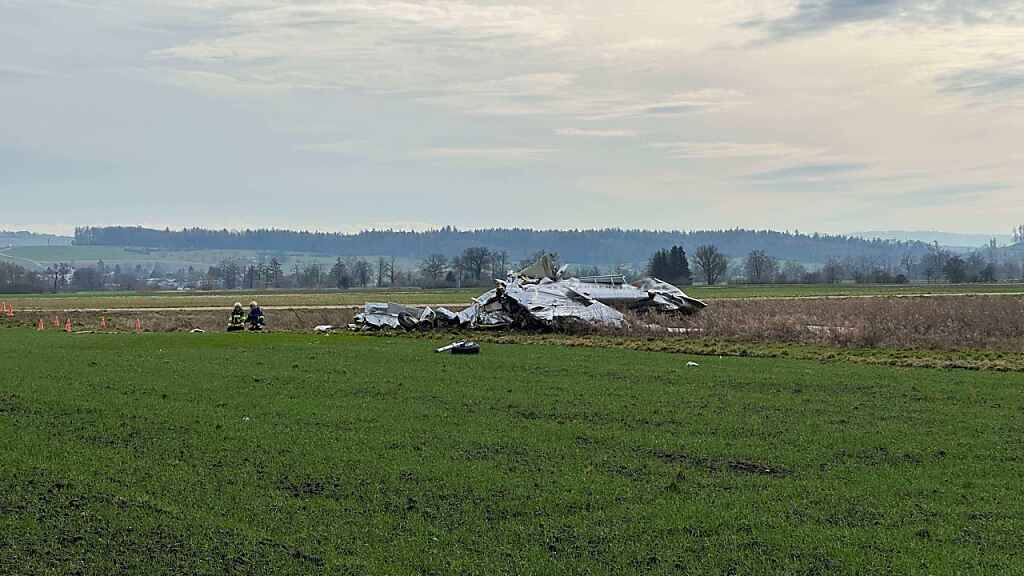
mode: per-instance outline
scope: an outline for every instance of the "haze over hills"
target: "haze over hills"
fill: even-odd
[[[27,246],[66,246],[71,245],[73,241],[72,237],[49,234],[40,234],[27,231],[8,231],[0,230],[0,248]]]
[[[247,250],[316,253],[343,257],[376,256],[422,259],[434,254],[456,255],[471,247],[485,247],[496,252],[505,252],[512,260],[520,260],[542,251],[558,253],[565,262],[602,266],[645,263],[655,251],[679,245],[691,251],[704,244],[713,244],[729,257],[742,257],[754,250],[763,250],[777,259],[819,264],[831,259],[862,258],[891,263],[906,255],[920,256],[929,249],[924,243],[866,239],[846,236],[738,229],[729,230],[665,231],[609,229],[595,230],[537,230],[521,228],[464,230],[449,227],[423,232],[399,231],[369,231],[353,234],[272,230],[246,230],[240,231],[195,229],[175,230],[157,230],[138,227],[85,228],[76,229],[76,246],[125,246],[161,250]]]
[[[942,247],[976,248],[988,245],[990,240],[995,239],[1000,247],[1014,245],[1014,237],[1009,234],[963,233],[934,230],[870,230],[851,232],[847,236],[869,240],[881,239],[902,242],[922,242],[928,244],[937,243]],[[75,237],[58,234],[41,233],[25,230],[0,230],[0,247],[13,246],[69,246],[75,242]],[[367,229],[360,233],[375,233],[378,229]],[[430,231],[416,229],[408,232],[419,232]],[[403,229],[395,232],[407,232]]]
[[[76,229],[75,237],[27,232],[0,232],[0,258],[41,268],[55,262],[84,263],[106,260],[112,262],[175,265],[202,267],[225,256],[222,251],[238,251],[253,257],[274,255],[281,261],[366,257],[394,257],[410,265],[437,253],[451,258],[472,247],[484,247],[518,262],[542,251],[557,253],[567,263],[605,267],[643,265],[653,252],[679,244],[692,253],[700,244],[713,244],[727,256],[737,260],[758,249],[777,259],[818,266],[832,259],[842,260],[857,259],[891,267],[906,256],[921,257],[933,241],[962,255],[986,245],[994,237],[1003,256],[1016,257],[1012,236],[900,230],[860,232],[847,236],[765,230],[710,230],[670,231],[606,229],[600,230],[535,230],[526,228],[462,230],[450,227],[425,231],[373,230],[356,233],[332,233],[266,229],[258,230],[154,229],[131,227],[84,227]],[[124,248],[124,253],[109,252]]]
[[[850,235],[867,239],[883,239],[910,242],[936,243],[945,247],[967,247],[974,248],[985,246],[994,238],[999,246],[1006,246],[1014,243],[1012,234],[957,233],[933,231],[889,230],[883,231],[854,232]]]

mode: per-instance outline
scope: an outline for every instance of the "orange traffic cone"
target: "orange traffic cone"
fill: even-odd
[[[72,333],[73,330],[72,325],[70,318],[69,317],[66,321],[65,328],[64,328],[66,333]]]
[[[108,326],[107,327],[107,323],[105,317],[101,317],[101,324],[100,326],[101,330],[106,330]]]
[[[137,333],[142,333],[142,327],[141,320],[137,318],[136,320],[136,324],[135,329]]]
[[[45,330],[45,325],[43,320],[39,318],[37,327],[37,331],[41,331],[40,332]]]
[[[12,304],[8,305],[7,317],[10,318],[14,318],[15,316],[14,309]]]

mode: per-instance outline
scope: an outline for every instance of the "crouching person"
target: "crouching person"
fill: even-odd
[[[263,330],[265,323],[265,318],[261,307],[254,301],[250,303],[250,308],[247,322],[249,325],[249,330],[254,331],[259,331]]]
[[[245,329],[246,316],[241,303],[235,303],[231,314],[227,328],[227,332],[234,332],[241,331]]]

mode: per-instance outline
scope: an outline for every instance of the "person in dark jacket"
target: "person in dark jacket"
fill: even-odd
[[[246,321],[249,325],[249,330],[254,331],[258,331],[262,330],[265,324],[265,318],[262,310],[256,301],[250,303],[249,309],[250,308],[248,317]]]
[[[229,323],[227,327],[227,332],[232,332],[241,331],[245,329],[246,316],[241,303],[235,303],[229,319]]]

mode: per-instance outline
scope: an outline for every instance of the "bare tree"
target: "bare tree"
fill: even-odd
[[[900,259],[899,269],[908,277],[912,275],[917,264],[917,261],[913,254],[908,252],[903,254]]]
[[[279,260],[275,257],[273,257],[270,262],[267,268],[267,272],[265,278],[267,286],[265,287],[271,287],[279,288],[284,275],[282,266]]]
[[[456,280],[457,287],[462,289],[466,271],[466,265],[462,256],[457,256],[452,261],[452,267]]]
[[[714,245],[703,245],[698,247],[694,254],[694,258],[696,266],[704,278],[707,285],[713,285],[717,283],[725,273],[728,267],[728,260]]]
[[[421,262],[420,267],[420,274],[429,284],[436,285],[440,283],[444,276],[448,266],[448,258],[442,254],[433,254]]]
[[[835,258],[829,258],[821,270],[821,280],[826,283],[831,284],[839,283],[846,275],[846,268],[842,262]]]
[[[745,258],[744,267],[748,281],[752,283],[767,283],[773,280],[777,271],[778,266],[777,261],[762,250],[754,250]]]
[[[259,270],[256,264],[249,264],[246,268],[244,275],[244,283],[246,288],[255,289],[259,279]]]
[[[353,266],[353,276],[357,283],[362,287],[366,287],[370,282],[372,271],[371,265],[363,259],[358,259]]]
[[[240,287],[240,278],[242,271],[240,263],[236,259],[230,258],[222,261],[219,268],[221,272],[225,289],[235,289]]]
[[[390,261],[388,270],[389,280],[389,286],[397,286],[401,284],[401,270],[397,263],[396,259],[393,255]]]
[[[377,286],[380,287],[384,286],[385,279],[391,276],[391,270],[389,261],[382,257],[379,257],[377,263]]]
[[[330,274],[332,280],[335,287],[341,289],[348,288],[351,284],[351,276],[347,265],[346,265],[339,256],[332,267]]]
[[[921,264],[923,268],[925,277],[929,282],[938,280],[945,275],[945,267],[952,254],[940,247],[937,242],[929,246],[929,252],[922,257]]]
[[[480,281],[484,270],[491,261],[492,257],[491,251],[485,247],[470,247],[463,252],[462,261],[466,270],[472,279],[478,282]]]
[[[494,277],[504,277],[509,271],[507,267],[508,265],[508,252],[504,250],[492,253],[492,268],[493,266],[492,275]]]
[[[323,270],[320,264],[315,262],[306,266],[301,273],[300,284],[302,288],[319,288],[322,286]]]
[[[794,261],[786,261],[782,266],[778,277],[781,282],[792,283],[797,283],[802,282],[807,273],[805,266],[798,262]]]

